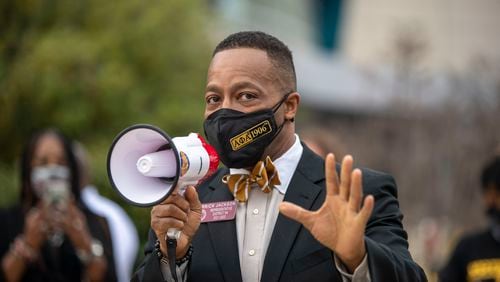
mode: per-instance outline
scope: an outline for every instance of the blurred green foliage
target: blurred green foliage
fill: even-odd
[[[61,0],[13,0],[0,2],[0,179],[2,186],[1,206],[11,205],[18,197],[18,172],[15,164],[22,146],[33,130],[49,126],[59,128],[69,136],[80,141],[88,147],[93,165],[94,181],[103,194],[119,202],[129,213],[137,225],[140,236],[144,241],[149,224],[149,210],[130,207],[124,204],[111,189],[107,179],[105,162],[108,149],[113,139],[120,130],[134,123],[150,123],[159,126],[174,136],[202,130],[203,92],[207,68],[210,57],[210,45],[206,35],[206,9],[201,1],[171,0],[167,1],[137,0],[106,1],[90,0],[67,1]]]

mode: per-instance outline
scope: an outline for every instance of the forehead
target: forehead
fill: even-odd
[[[63,156],[64,154],[64,150],[62,142],[54,135],[52,134],[46,134],[42,136],[41,136],[38,141],[35,145],[34,152],[34,156],[49,155],[59,156]]]
[[[236,48],[221,51],[215,54],[210,65],[208,72],[208,79],[209,81],[220,76],[248,76],[255,79],[264,80],[274,80],[276,78],[272,70],[273,66],[266,52],[262,50],[250,48]]]

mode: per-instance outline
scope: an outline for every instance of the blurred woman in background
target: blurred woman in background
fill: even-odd
[[[0,235],[1,279],[11,281],[116,281],[113,261],[111,240],[106,220],[92,213],[81,201],[79,189],[79,177],[76,160],[69,140],[56,130],[51,129],[39,132],[31,138],[23,151],[21,162],[21,189],[20,202],[10,209],[0,212],[0,221],[2,225]]]

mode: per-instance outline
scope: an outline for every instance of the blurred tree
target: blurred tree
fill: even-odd
[[[209,54],[208,44],[204,36],[202,7],[195,1],[156,1],[130,0],[105,2],[93,0],[70,1],[52,0],[19,1],[2,1],[0,23],[0,145],[3,150],[0,161],[12,161],[16,156],[23,141],[33,129],[50,125],[59,127],[73,137],[87,139],[103,136],[111,138],[124,126],[137,122],[150,122],[166,128],[173,133],[183,132],[187,128],[200,129],[202,102],[201,96]]]
[[[175,0],[168,1],[136,0],[107,1],[89,0],[68,1],[60,0],[8,0],[0,2],[0,149],[0,179],[2,183],[2,193],[1,206],[9,205],[18,198],[18,172],[14,160],[19,156],[21,147],[33,130],[49,126],[57,127],[70,136],[86,144],[92,157],[94,181],[103,194],[123,204],[116,194],[111,190],[107,179],[105,162],[107,151],[113,139],[120,130],[133,123],[150,123],[160,126],[174,136],[202,130],[203,94],[206,71],[210,57],[210,45],[206,36],[205,24],[207,19],[202,2]],[[149,225],[149,210],[124,205],[137,225],[141,239],[145,239]]]

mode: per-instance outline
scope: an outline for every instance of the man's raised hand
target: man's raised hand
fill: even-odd
[[[353,160],[351,156],[345,156],[342,162],[341,175],[339,180],[336,170],[334,154],[329,153],[326,158],[325,163],[326,187],[326,196],[325,201],[319,210],[315,211],[309,211],[289,202],[283,202],[280,206],[280,212],[284,215],[304,225],[318,241],[333,251],[337,256],[352,273],[361,262],[366,254],[365,242],[364,239],[365,228],[374,206],[374,198],[370,195],[365,198],[362,208],[361,205],[363,196],[362,189],[362,175],[361,170],[357,169],[352,170],[353,164]]]

